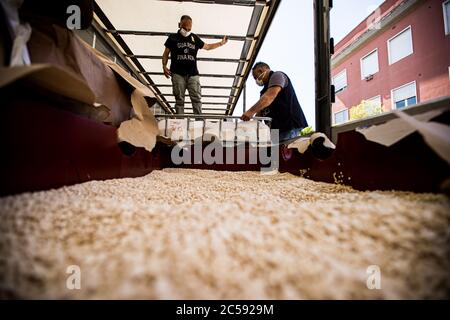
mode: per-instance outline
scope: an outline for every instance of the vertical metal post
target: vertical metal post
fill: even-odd
[[[168,118],[165,118],[165,127],[164,136],[167,137]]]
[[[97,35],[96,37],[96,33],[94,30],[93,34],[92,47],[93,48],[95,49],[96,47],[96,41]]]
[[[205,133],[206,121],[206,119],[203,119],[202,135],[202,141],[203,141]]]
[[[257,123],[256,133],[257,137],[257,144],[259,144],[260,137],[259,132],[260,124],[259,120],[255,120]]]
[[[315,100],[316,130],[325,134],[329,137],[331,137],[331,102],[332,98],[331,87],[331,52],[332,50],[330,44],[330,18],[329,13],[332,6],[332,0],[314,0],[314,22],[315,44],[315,78],[316,96]]]
[[[243,89],[243,112],[244,114],[247,110],[246,109],[246,85],[244,82]]]
[[[188,117],[186,117],[187,124],[186,128],[187,126],[186,133],[186,141],[189,141],[190,139],[189,131],[190,129],[190,118]]]
[[[237,134],[238,124],[238,119],[235,119],[235,125],[234,134],[235,132],[234,137],[234,141],[237,142],[238,140]]]

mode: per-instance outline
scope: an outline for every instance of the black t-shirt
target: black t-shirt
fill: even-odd
[[[197,53],[199,49],[203,48],[204,43],[198,36],[193,33],[187,37],[183,37],[179,32],[169,36],[165,43],[165,47],[169,49],[171,53],[171,61],[170,72],[184,76],[194,76],[199,74],[197,67]]]

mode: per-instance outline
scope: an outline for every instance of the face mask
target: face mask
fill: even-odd
[[[191,35],[191,32],[190,31],[186,31],[183,27],[182,29],[181,27],[180,32],[183,37],[187,37]]]
[[[264,86],[264,84],[263,79],[267,71],[267,70],[261,74],[256,80],[257,85],[260,86]]]

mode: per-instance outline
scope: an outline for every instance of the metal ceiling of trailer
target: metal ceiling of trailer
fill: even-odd
[[[177,32],[180,16],[187,14],[193,18],[193,32],[207,43],[218,42],[225,34],[229,40],[226,45],[211,51],[202,50],[198,51],[198,66],[202,88],[203,114],[232,115],[262,43],[281,0],[134,0],[130,1],[110,0],[97,0],[95,4],[95,23],[116,47],[116,51],[137,77],[141,81],[150,87],[156,95],[160,106],[170,113],[175,113],[175,98],[172,93],[171,81],[163,75],[161,62],[165,39],[169,34]],[[186,94],[185,113],[192,113],[192,106],[188,95]]]

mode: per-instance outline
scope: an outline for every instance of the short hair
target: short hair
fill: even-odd
[[[193,21],[192,20],[192,18],[188,15],[183,15],[180,20],[180,22],[187,20]]]
[[[269,65],[267,63],[263,62],[258,62],[253,66],[252,71],[253,71],[259,67],[265,67],[269,69],[270,69]]]

